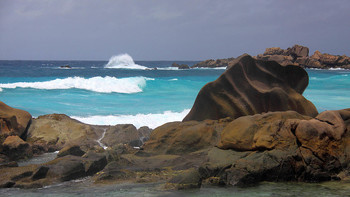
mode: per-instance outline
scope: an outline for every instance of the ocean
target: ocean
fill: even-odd
[[[210,69],[206,68],[185,70],[180,70],[170,66],[174,62],[181,64],[193,65],[199,61],[135,61],[127,54],[111,57],[109,61],[12,61],[0,60],[0,100],[10,106],[28,111],[35,117],[42,115],[54,113],[66,114],[85,123],[101,125],[110,125],[130,123],[137,127],[146,126],[154,128],[168,122],[182,120],[191,108],[200,89],[207,83],[216,79],[224,72],[225,68]],[[323,70],[307,69],[309,76],[309,85],[303,95],[315,104],[319,112],[327,110],[336,110],[350,107],[350,70]],[[285,196],[302,195],[313,195],[318,190],[323,191],[329,196],[341,196],[346,192],[350,193],[349,183],[339,189],[330,189],[322,184],[306,184],[264,183],[259,186],[248,189],[209,188],[181,193],[170,193],[174,195],[178,194],[182,195],[201,196],[210,194],[222,196],[229,195],[233,190],[239,196]],[[99,188],[100,194],[113,196],[121,194],[150,196],[167,195],[161,191],[150,189],[154,186],[147,185],[129,186],[120,185]],[[61,186],[57,186],[35,190],[27,190],[29,196],[34,196],[42,193],[55,191],[58,196],[81,194],[92,195],[91,191],[74,182],[74,185],[82,187],[78,193],[70,193]],[[9,189],[0,191],[0,195],[7,193],[14,195],[26,194],[23,190]]]

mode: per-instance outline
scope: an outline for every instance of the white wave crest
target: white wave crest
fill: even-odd
[[[49,90],[58,89],[69,89],[73,88],[86,90],[103,93],[113,93],[111,92],[120,93],[135,93],[142,92],[147,80],[154,80],[153,78],[139,77],[121,78],[109,77],[111,76],[102,77],[98,76],[98,77],[89,78],[75,77],[70,77],[62,79],[57,79],[48,81],[38,82],[18,82],[14,83],[0,84],[0,88],[12,88],[10,89],[19,88],[24,88],[45,89]]]
[[[162,113],[156,114],[148,114],[126,115],[120,115],[98,116],[92,116],[86,117],[72,116],[72,118],[76,119],[82,122],[87,124],[98,125],[105,125],[128,124],[133,124],[135,127],[139,128],[143,126],[148,126],[148,127],[153,129],[164,124],[168,122],[179,121],[180,121],[189,113],[190,109],[185,109],[184,111],[180,112],[176,112],[166,111]]]
[[[138,69],[143,70],[147,69],[147,67],[136,64],[135,63],[130,55],[126,54],[119,54],[121,55],[113,56],[109,59],[109,61],[105,66],[105,68],[122,69]]]

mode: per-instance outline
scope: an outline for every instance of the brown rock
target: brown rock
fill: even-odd
[[[13,108],[0,101],[0,135],[7,135],[5,136],[12,135],[17,135],[21,137],[25,138],[26,132],[27,127],[31,120],[31,115],[27,112],[23,110]]]
[[[34,119],[28,131],[28,136],[27,141],[34,144],[41,144],[42,146],[55,147],[59,150],[65,146],[69,144],[78,144],[83,150],[87,150],[99,144],[95,141],[102,135],[103,130],[102,128],[96,127],[82,123],[67,116],[63,114],[49,114],[51,115],[40,116],[36,119]]]
[[[247,115],[251,115],[264,112],[273,111],[283,111],[294,110],[301,114],[314,117],[318,114],[315,106],[301,95],[308,84],[308,76],[305,70],[296,66],[282,66],[276,62],[262,61],[256,60],[248,55],[243,55],[236,59],[236,63],[228,69],[216,80],[207,84],[201,89],[191,110],[183,121],[212,119],[216,120],[227,117],[236,118]]]
[[[284,50],[279,47],[273,47],[271,48],[266,48],[264,54],[262,55],[283,55],[285,52],[285,50]]]
[[[3,153],[8,156],[11,160],[16,160],[20,159],[29,158],[33,155],[31,147],[27,142],[23,141],[20,137],[16,136],[8,136],[2,145],[3,147]]]
[[[259,114],[251,116],[244,116],[237,119],[233,121],[225,127],[222,133],[220,143],[219,141],[218,147],[224,149],[232,149],[238,151],[254,151],[258,150],[261,151],[265,150],[269,150],[277,148],[283,149],[285,147],[297,146],[294,134],[291,132],[296,126],[300,120],[307,120],[311,118],[309,117],[303,116],[293,111],[289,111],[285,112],[271,112],[264,114]]]
[[[159,154],[180,154],[192,152],[206,148],[216,145],[220,137],[221,130],[232,120],[230,119],[223,119],[218,121],[204,121],[200,122],[196,121],[180,122],[175,122],[167,123],[155,129],[152,133],[149,140],[145,143],[143,147],[147,152],[151,152]]]

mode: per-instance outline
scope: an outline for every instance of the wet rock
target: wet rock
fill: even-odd
[[[102,170],[107,164],[107,159],[104,153],[96,153],[92,151],[88,151],[87,153],[82,156],[84,158],[84,162],[83,162],[85,167],[85,171],[88,176],[91,175],[92,175]]]
[[[190,67],[188,65],[184,64],[182,64],[180,65],[174,62],[172,65],[172,67],[177,67],[179,69],[190,69]]]
[[[185,117],[183,121],[212,119],[216,120],[227,117],[236,118],[242,116],[256,114],[271,111],[283,111],[292,110],[304,115],[315,117],[318,113],[314,105],[302,96],[302,94],[308,84],[308,73],[303,69],[296,66],[282,66],[276,62],[264,61],[258,61],[247,55],[243,55],[236,59],[236,63],[228,69],[216,80],[205,85],[198,94],[195,102],[189,114]]]
[[[82,157],[68,155],[67,156],[61,157],[51,161],[46,164],[49,169],[46,176],[49,178],[53,179],[57,179],[60,181],[67,181],[79,178],[86,176],[85,167],[81,158]]]
[[[168,189],[171,188],[180,190],[185,189],[200,188],[202,183],[201,175],[200,174],[197,169],[192,169],[194,168],[187,170],[181,174],[174,177],[170,180],[167,184]]]

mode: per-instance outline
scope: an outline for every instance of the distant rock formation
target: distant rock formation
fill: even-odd
[[[229,58],[225,59],[220,59],[214,60],[212,59],[203,61],[196,64],[191,67],[192,68],[211,68],[226,67],[230,65],[230,61],[231,62],[236,58]]]
[[[284,66],[272,61],[260,61],[255,59],[248,55],[243,55],[234,60],[235,64],[231,66],[216,80],[207,84],[201,89],[189,114],[185,117],[183,121],[195,120],[199,121],[207,119],[217,120],[223,118],[230,117],[234,119],[241,116],[250,115],[272,111],[281,111],[294,110],[301,114],[315,117],[318,113],[314,105],[302,96],[302,94],[308,84],[308,74],[304,69],[297,66]]]
[[[184,64],[182,64],[180,65],[174,62],[172,65],[172,67],[177,67],[179,69],[190,69],[190,67],[188,65]]]
[[[307,68],[317,68],[321,69],[338,68],[350,69],[350,57],[343,55],[342,56],[336,55],[331,55],[326,53],[322,54],[321,52],[317,51],[309,58],[309,49],[306,47],[298,45],[294,45],[294,46],[285,50],[278,47],[267,48],[264,53],[256,56],[256,59],[261,60],[275,61],[282,65],[296,65]]]

